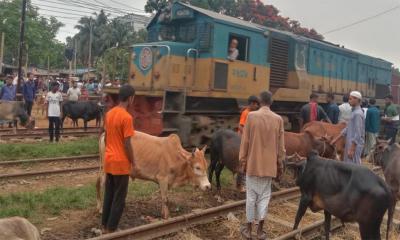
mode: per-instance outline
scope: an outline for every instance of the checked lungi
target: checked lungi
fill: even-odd
[[[250,176],[246,175],[246,212],[247,222],[252,222],[255,220],[259,221],[264,219],[266,217],[268,206],[271,196],[271,189],[272,177],[264,177]]]

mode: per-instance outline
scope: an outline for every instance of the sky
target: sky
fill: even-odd
[[[399,27],[400,17],[400,0],[301,0],[261,0],[266,4],[272,4],[280,10],[282,16],[297,20],[305,27],[313,28],[324,35],[325,40],[338,44],[343,45],[347,48],[369,55],[381,58],[394,63],[396,67],[400,67],[400,32]],[[90,9],[68,5],[63,0],[32,0],[33,4],[43,9],[39,12],[43,14],[56,16],[59,20],[65,24],[57,36],[59,40],[65,42],[65,38],[72,35],[78,31],[74,27],[80,15],[87,15]],[[100,5],[106,5],[106,11],[108,7],[118,8],[111,16],[114,17],[133,10],[143,15],[145,11],[135,10],[139,9],[143,10],[146,0],[75,0],[77,1],[99,6]],[[338,31],[331,31],[364,19],[368,19],[352,26]],[[377,16],[376,15],[396,7],[398,8]]]

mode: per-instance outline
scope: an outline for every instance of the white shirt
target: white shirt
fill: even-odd
[[[348,103],[344,103],[339,106],[340,113],[339,111],[339,122],[346,122],[346,123],[350,120],[352,111],[352,108],[350,104]]]
[[[78,101],[79,97],[81,94],[81,92],[79,88],[78,87],[76,88],[70,87],[72,88],[69,88],[67,92],[68,100],[71,101]]]
[[[239,53],[238,49],[234,48],[230,48],[228,52],[228,59],[232,61],[236,60],[239,54]]]
[[[61,113],[60,104],[63,100],[62,95],[60,92],[52,93],[54,92],[48,92],[46,97],[46,101],[48,104],[48,117],[60,117]]]

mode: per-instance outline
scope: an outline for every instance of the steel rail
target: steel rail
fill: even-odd
[[[68,157],[48,158],[34,159],[16,160],[4,161],[0,161],[0,166],[11,165],[23,164],[28,163],[40,163],[51,162],[64,161],[83,160],[90,160],[99,158],[99,155],[95,154],[96,155],[88,155],[74,156]]]
[[[47,137],[48,135],[48,133],[28,133],[24,134],[8,134],[0,135],[0,139],[5,139],[18,138],[24,138]],[[99,134],[99,131],[88,131],[84,132],[78,131],[79,132],[74,132],[60,133],[60,136],[85,136],[90,135]]]
[[[8,179],[13,178],[26,177],[39,176],[46,175],[59,174],[66,173],[79,172],[90,171],[99,170],[99,166],[94,166],[90,167],[72,168],[70,168],[54,170],[36,171],[20,173],[1,174],[0,176],[0,180]]]
[[[48,131],[48,128],[34,128],[33,130],[29,130],[24,128],[21,128],[16,130],[17,133],[33,132],[38,131]],[[62,131],[69,131],[84,130],[84,128],[80,127],[75,128],[71,127],[67,127],[59,130]],[[3,128],[5,129],[0,129],[0,132],[1,134],[10,132],[14,132],[14,129],[12,128]],[[98,127],[87,127],[87,131],[88,130],[96,129],[94,130],[101,129]]]
[[[275,240],[288,240],[295,239],[293,240],[302,239],[313,239],[321,235],[321,233],[319,229],[324,226],[324,220],[319,220],[315,222],[302,228],[297,229],[279,236],[279,237],[272,239]],[[333,231],[337,229],[342,227],[340,220],[334,217],[332,217],[331,224],[331,231]]]
[[[166,220],[162,220],[157,222],[135,227],[109,234],[102,235],[94,238],[90,238],[89,240],[103,240],[126,239],[145,240],[160,237],[177,232],[183,229],[208,222],[212,221],[212,219],[228,214],[229,212],[233,212],[241,210],[245,207],[245,200],[241,200],[236,202],[191,213]],[[315,232],[323,225],[324,221],[320,220],[316,222],[300,229],[295,230],[285,234],[273,240],[298,239],[299,234],[301,236],[309,237],[320,233]],[[294,199],[300,197],[300,192],[298,187],[295,187],[272,193],[271,201],[281,201]],[[339,220],[334,217],[332,219],[332,229],[336,229],[341,227]],[[371,170],[375,172],[380,171],[380,167],[375,167]]]
[[[132,228],[109,234],[102,235],[98,237],[92,238],[89,240],[99,240],[122,239],[126,239],[126,238],[138,240],[150,239],[167,235],[189,227],[208,222],[216,217],[220,217],[229,213],[241,210],[245,207],[245,200],[235,202],[187,214],[169,219]],[[295,187],[276,192],[273,192],[271,201],[276,201],[291,200],[300,196],[299,188]]]

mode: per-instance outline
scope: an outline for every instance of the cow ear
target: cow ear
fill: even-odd
[[[205,153],[207,148],[207,145],[206,145],[200,150],[204,153]]]

